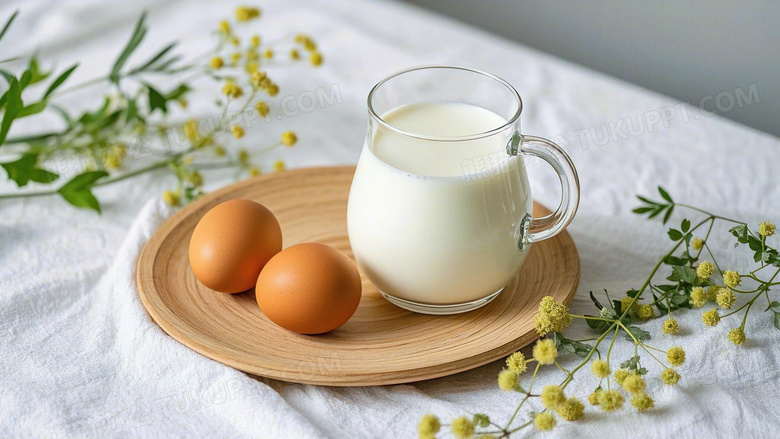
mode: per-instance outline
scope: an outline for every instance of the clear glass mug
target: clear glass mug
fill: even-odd
[[[425,66],[402,71],[379,82],[368,95],[369,122],[367,135],[350,191],[348,206],[348,229],[351,246],[360,268],[388,301],[402,308],[425,314],[455,314],[479,308],[494,299],[517,274],[528,253],[530,244],[555,236],[569,224],[576,212],[579,200],[579,181],[573,162],[558,145],[546,139],[520,134],[521,97],[509,83],[491,74],[468,68],[448,66]],[[553,214],[540,218],[532,218],[532,198],[524,161],[526,155],[539,157],[553,167],[561,180],[562,200]]]

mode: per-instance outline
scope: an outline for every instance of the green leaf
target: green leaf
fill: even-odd
[[[651,207],[640,207],[633,209],[632,212],[638,214],[643,214],[651,211],[655,208]]]
[[[47,102],[45,99],[36,103],[26,106],[17,114],[17,118],[21,118],[40,113],[42,111],[46,108]]]
[[[127,102],[127,108],[125,114],[125,123],[128,124],[133,121],[137,119],[143,121],[143,118],[139,115],[138,110],[137,103],[135,99],[129,99]]]
[[[667,211],[663,219],[663,224],[666,224],[669,220],[671,216],[674,209],[674,205],[673,204],[669,206]]]
[[[34,55],[30,58],[28,70],[32,73],[31,74],[30,84],[34,84],[44,80],[50,76],[53,71],[52,69],[48,72],[42,72],[38,62],[37,55]]]
[[[657,216],[661,213],[663,212],[666,207],[662,205],[657,207],[652,211],[648,217],[648,219],[651,219]]]
[[[590,293],[590,297],[595,306],[600,310],[604,307],[600,304],[600,303],[595,297],[592,291]]]
[[[681,279],[687,283],[693,284],[696,277],[695,271],[689,267],[685,266],[674,266],[674,272],[678,274],[680,279]]]
[[[678,230],[674,229],[669,229],[668,234],[668,235],[672,241],[678,241],[682,239],[683,237],[683,233]]]
[[[151,67],[159,60],[163,57],[175,47],[178,43],[175,42],[170,44],[164,48],[162,50],[152,57],[145,63],[138,67],[133,69],[132,72],[136,73],[145,71]]]
[[[149,84],[145,83],[144,85],[146,86],[148,90],[150,109],[150,113],[156,109],[160,109],[163,113],[167,113],[166,102],[166,98]]]
[[[642,196],[637,195],[637,198],[641,201],[648,204],[656,206],[660,206],[663,204],[658,203],[647,198]]]
[[[634,356],[622,363],[620,365],[621,368],[632,370],[636,370],[638,366],[638,364],[640,360],[640,356],[636,355],[637,356]]]
[[[474,414],[473,417],[473,422],[476,426],[484,428],[489,426],[490,424],[490,419],[488,415],[482,414]]]
[[[592,329],[599,331],[604,331],[610,326],[608,322],[602,320],[586,319],[586,324]],[[590,317],[595,317],[593,316],[587,316]]]
[[[732,235],[736,237],[739,243],[743,243],[743,244],[748,242],[748,230],[746,224],[742,224],[729,229]]]
[[[7,93],[7,100],[5,112],[0,129],[0,147],[4,144],[8,132],[10,128],[11,124],[23,107],[23,102],[21,98],[21,88],[19,83],[14,77],[10,84],[10,87]]]
[[[24,186],[30,181],[42,183],[50,183],[58,178],[58,174],[37,167],[37,162],[38,158],[37,154],[24,154],[21,158],[15,161],[0,164],[5,170],[9,178],[16,182],[18,187]]]
[[[0,32],[0,40],[3,38],[12,23],[15,19],[19,13],[19,10],[16,10],[11,16],[6,23],[3,28]]]
[[[664,199],[670,203],[674,203],[672,199],[666,190],[660,186],[658,186],[658,190],[663,199]]]
[[[639,341],[646,341],[651,339],[651,336],[649,332],[635,326],[628,326],[627,328],[632,335]],[[630,334],[625,334],[626,339],[633,341],[633,339]]]
[[[147,27],[144,25],[145,21],[146,13],[143,13],[138,21],[131,37],[127,44],[115,62],[109,76],[110,80],[115,83],[119,83],[120,71],[124,65],[143,39],[147,31]]]
[[[77,63],[61,74],[54,80],[47,90],[43,97],[44,100],[49,97],[59,86],[63,84],[78,66],[79,64]]]
[[[30,70],[28,68],[22,75],[19,81],[21,89],[24,90],[30,82],[32,78],[32,74]]]
[[[574,354],[582,358],[587,357],[593,348],[592,346],[575,340],[568,339],[559,332],[555,332],[553,335],[553,339],[556,345],[557,350],[561,353]]]
[[[91,191],[96,181],[109,175],[104,171],[90,171],[76,176],[60,188],[58,191],[66,201],[75,206],[92,209],[100,213],[101,211],[100,204]]]
[[[186,84],[180,84],[179,86],[170,92],[165,95],[166,100],[170,101],[178,99],[183,96],[191,90]]]
[[[688,219],[683,219],[683,220],[681,224],[681,229],[683,233],[688,232],[688,231],[690,228],[691,223],[690,222]]]
[[[671,255],[664,258],[663,262],[668,265],[677,266],[681,266],[686,265],[689,260],[688,258],[679,257],[671,256]]]
[[[751,235],[752,236],[748,236],[748,244],[750,249],[754,251],[761,251],[762,249],[762,245],[761,241]]]

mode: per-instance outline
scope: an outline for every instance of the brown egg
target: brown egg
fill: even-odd
[[[282,251],[269,261],[257,279],[256,290],[256,299],[263,313],[273,322],[289,330],[303,334],[320,334],[336,329],[345,323],[354,313],[358,306],[362,291],[361,279],[355,264],[351,259],[339,251],[326,245],[315,243],[294,245]]]
[[[251,289],[256,283],[258,275],[269,260],[282,249],[282,235],[280,225],[272,212],[262,205],[249,200],[237,199],[219,204],[205,214],[194,229],[189,248],[189,261],[193,272],[200,282],[209,288],[226,293],[237,293]]]

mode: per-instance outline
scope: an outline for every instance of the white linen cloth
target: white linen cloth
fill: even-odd
[[[135,262],[141,247],[172,210],[159,197],[173,181],[159,172],[97,190],[104,214],[74,209],[55,197],[0,202],[0,430],[5,437],[108,437],[413,438],[422,414],[435,412],[444,422],[463,414],[484,412],[500,423],[506,421],[520,398],[495,386],[502,361],[449,377],[405,385],[357,388],[326,388],[253,378],[197,354],[170,338],[148,316],[140,303],[135,280]],[[341,98],[330,105],[247,132],[247,144],[273,138],[289,127],[299,132],[300,144],[270,156],[284,158],[290,167],[356,163],[366,129],[365,95],[378,80],[403,68],[424,64],[459,64],[484,69],[505,78],[519,90],[524,99],[523,132],[549,137],[567,146],[579,170],[583,195],[579,212],[569,229],[578,247],[582,266],[581,284],[571,306],[576,313],[594,313],[587,292],[608,289],[614,297],[640,285],[656,260],[669,248],[664,226],[632,215],[636,192],[657,198],[655,185],[668,187],[676,199],[756,224],[765,216],[780,221],[780,140],[718,117],[701,117],[694,106],[672,108],[676,101],[562,61],[464,25],[397,3],[350,0],[328,1],[263,1],[264,18],[251,24],[267,38],[305,32],[315,36],[326,61],[321,68],[274,69],[284,95],[336,85]],[[576,423],[562,422],[548,437],[776,437],[780,428],[778,331],[772,327],[770,315],[757,310],[747,325],[748,342],[738,348],[725,339],[736,318],[704,331],[698,310],[679,313],[682,336],[660,336],[661,318],[647,323],[659,348],[682,345],[688,351],[679,386],[667,387],[656,379],[661,368],[644,355],[656,409],[641,416],[631,407],[610,415],[586,405],[586,418]],[[151,31],[134,60],[139,61],[175,38],[182,42],[182,51],[193,56],[212,46],[209,33],[219,18],[232,15],[232,6],[206,1],[50,2],[4,1],[3,20],[16,7],[23,9],[17,23],[0,44],[4,58],[40,49],[44,59],[56,58],[60,70],[78,60],[82,62],[70,85],[105,73],[126,41],[141,9],[148,8]],[[558,202],[558,182],[546,166],[529,165],[535,199],[550,206]],[[585,370],[566,391],[585,399],[597,382]],[[84,108],[96,104],[101,88],[70,96],[69,104]],[[736,269],[747,269],[751,254],[733,251],[720,262]],[[561,381],[561,371],[547,367],[537,380],[538,385]],[[721,228],[712,242],[719,251],[731,250],[732,241]],[[633,355],[632,343],[619,342],[613,356],[621,361]],[[208,175],[209,189],[231,183],[231,174]],[[191,112],[210,115],[207,103],[192,103]],[[19,123],[16,133],[43,127]],[[9,182],[2,182],[3,193],[15,189]],[[579,358],[565,357],[565,365],[575,365]],[[526,429],[523,435],[544,436]]]

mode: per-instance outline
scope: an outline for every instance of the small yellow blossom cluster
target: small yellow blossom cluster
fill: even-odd
[[[664,334],[675,335],[679,333],[679,325],[677,321],[673,318],[669,318],[664,321],[663,327],[662,331]]]
[[[273,97],[277,95],[279,91],[279,86],[271,81],[265,72],[259,71],[255,71],[251,76],[250,83],[255,90],[260,89],[264,91]]]
[[[556,413],[562,418],[567,421],[574,421],[582,418],[584,414],[584,405],[577,398],[573,397],[569,397],[563,402],[557,405],[555,409]]]
[[[736,345],[740,345],[744,343],[746,339],[743,327],[737,327],[730,330],[728,334],[728,338],[732,343]]]
[[[239,22],[244,22],[249,21],[255,18],[259,18],[261,14],[261,10],[257,7],[243,6],[238,6],[235,11],[236,20]]]
[[[717,285],[713,285],[709,287],[707,291],[708,295],[708,300],[713,302],[716,301],[717,295],[722,287]]]
[[[597,392],[596,391],[597,397],[596,396],[597,405],[600,406],[606,412],[613,411],[621,408],[624,402],[624,398],[622,394],[616,390],[602,390]]]
[[[727,310],[731,308],[736,301],[736,297],[733,291],[727,288],[722,288],[719,292],[716,297],[716,302],[720,308]]]
[[[673,347],[667,350],[667,360],[671,365],[675,366],[679,366],[683,364],[685,360],[685,352],[683,348],[679,346]]]
[[[500,372],[498,376],[498,383],[500,389],[508,391],[518,390],[519,376],[527,370],[527,363],[528,361],[521,352],[516,352],[509,356],[506,361],[507,367]]]
[[[702,320],[706,326],[712,327],[717,326],[720,321],[720,316],[716,308],[711,310],[706,312],[702,316]]]
[[[464,416],[455,419],[451,422],[450,426],[454,437],[458,439],[463,439],[472,438],[475,430],[475,426],[473,421]]]
[[[731,270],[726,270],[723,274],[724,285],[730,288],[734,289],[741,284],[741,277],[737,271]]]
[[[263,117],[267,116],[270,112],[270,108],[266,102],[260,101],[255,106],[255,108],[260,116]]]
[[[235,99],[240,97],[243,95],[243,91],[235,82],[231,81],[227,81],[223,87],[222,92],[230,98]]]
[[[702,249],[705,241],[699,238],[693,238],[691,242],[691,247],[695,250],[700,250]]]
[[[622,385],[623,389],[630,394],[637,394],[643,392],[646,386],[643,378],[639,375],[631,374],[624,379]]]
[[[553,409],[559,404],[565,401],[566,398],[564,394],[563,390],[560,386],[556,385],[548,385],[543,388],[541,395],[541,401],[544,406],[549,409]]]
[[[698,266],[696,272],[698,278],[702,280],[708,280],[712,275],[715,272],[716,268],[714,264],[708,261],[702,261]]]
[[[774,235],[776,231],[776,225],[772,223],[767,220],[765,220],[759,225],[758,234],[764,237],[768,237]]]
[[[652,305],[648,304],[644,304],[640,305],[636,313],[636,317],[640,320],[645,321],[655,318],[655,311]]]
[[[646,321],[655,318],[655,311],[652,305],[648,304],[640,304],[632,297],[626,296],[621,299],[621,311],[625,312],[628,308],[628,312],[631,317],[642,321]]]
[[[614,374],[615,380],[622,386],[623,390],[631,396],[630,403],[641,412],[651,409],[654,405],[653,399],[645,393],[646,384],[643,378],[639,375],[625,369],[617,369]],[[625,397],[617,390],[603,390],[600,386],[596,391],[591,394],[588,399],[591,405],[596,406],[607,412],[613,411],[621,408],[625,401]],[[676,383],[679,377],[673,369],[666,369],[678,377],[673,381]],[[662,372],[662,381],[666,382],[663,377]]]
[[[305,50],[309,52],[309,62],[314,66],[319,66],[323,63],[323,58],[320,52],[318,52],[316,44],[310,36],[300,34],[296,36],[294,41],[302,46]],[[294,48],[291,52],[291,58],[296,60],[300,58],[299,52]],[[292,54],[295,53],[295,56]]]
[[[702,287],[695,287],[691,290],[690,297],[690,301],[691,305],[695,308],[700,308],[705,305],[708,299],[708,295]]]
[[[636,315],[639,309],[639,304],[631,296],[626,296],[621,299],[621,311],[624,312],[628,309],[629,315]]]
[[[163,194],[163,199],[165,203],[169,205],[174,207],[179,205],[180,203],[180,195],[176,192],[170,190],[166,190]]]
[[[610,367],[608,362],[601,360],[594,360],[591,365],[591,370],[594,375],[601,379],[608,377],[611,373]]]
[[[186,180],[193,188],[197,188],[201,187],[203,183],[203,179],[201,175],[198,171],[194,171],[187,175]]]
[[[114,146],[107,151],[103,160],[104,166],[109,169],[117,169],[121,167],[123,163],[123,160],[127,153],[125,145],[120,143]]]
[[[631,372],[625,369],[619,369],[615,371],[614,376],[618,384],[622,385],[625,380],[631,373]]]
[[[554,428],[557,423],[555,419],[552,414],[548,410],[538,414],[534,418],[534,425],[537,430],[542,431],[548,431]]]
[[[441,430],[441,424],[439,418],[434,415],[428,414],[423,416],[418,426],[418,432],[420,439],[434,438],[436,434]]]
[[[297,141],[297,137],[294,132],[290,131],[286,131],[282,133],[281,139],[281,143],[288,147],[292,147]]]
[[[561,332],[572,323],[572,318],[568,311],[566,305],[558,303],[550,296],[546,296],[541,300],[538,312],[534,318],[535,328],[539,335],[544,335],[550,332]]]
[[[525,372],[528,368],[527,364],[528,362],[523,353],[519,352],[515,352],[506,359],[506,365],[508,369],[514,372],[519,375]]]
[[[534,360],[543,365],[550,365],[554,363],[558,355],[557,349],[553,340],[547,339],[544,339],[537,341],[532,351]]]
[[[224,61],[221,57],[217,56],[213,57],[212,57],[209,64],[212,69],[217,70],[223,67],[224,65]]]
[[[643,412],[650,409],[654,407],[654,401],[650,396],[643,392],[642,392],[635,395],[633,395],[630,401],[633,406],[640,412]]]
[[[668,368],[661,373],[661,379],[663,383],[669,385],[674,385],[680,380],[680,376],[674,369]]]
[[[557,424],[551,412],[552,409],[563,419],[569,421],[574,421],[580,419],[584,414],[584,406],[576,397],[566,397],[562,388],[557,385],[546,385],[543,389],[540,395],[542,404],[548,409],[534,419],[534,424],[537,429],[541,431],[546,431],[551,429]]]
[[[503,369],[498,376],[498,384],[500,389],[507,391],[517,390],[517,386],[519,382],[519,377],[517,373],[510,369]]]

